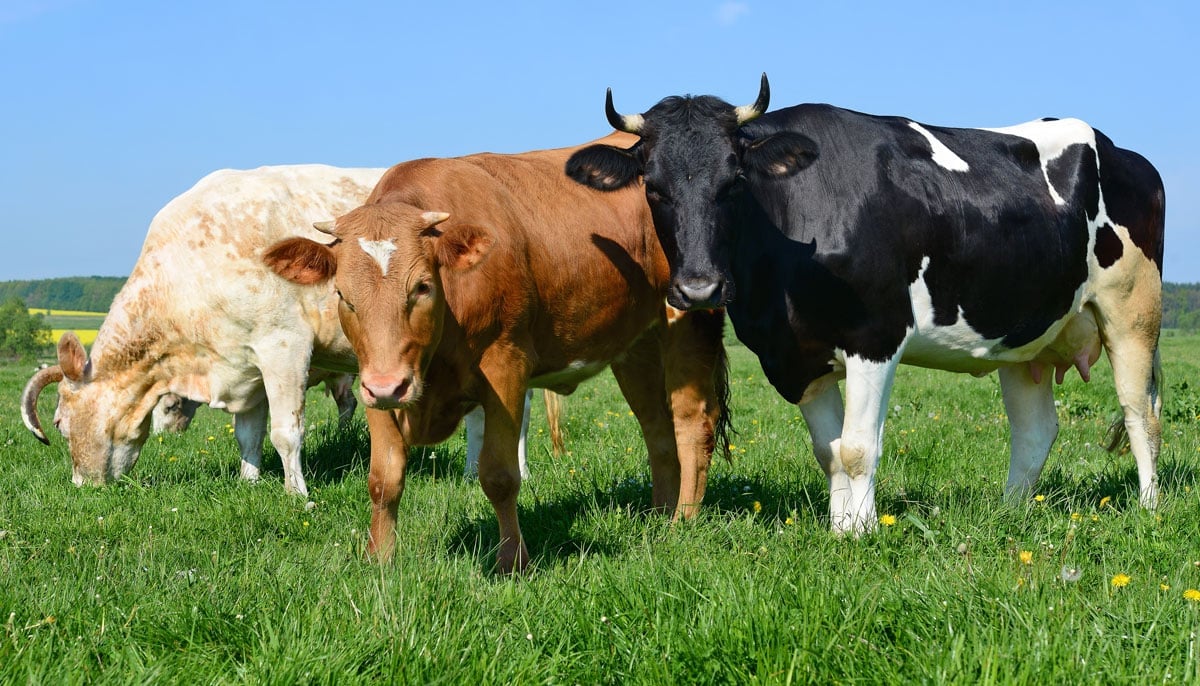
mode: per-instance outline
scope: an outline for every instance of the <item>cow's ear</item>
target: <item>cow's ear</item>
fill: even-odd
[[[817,145],[813,140],[799,133],[784,131],[744,143],[743,162],[749,171],[760,176],[773,177],[782,177],[789,176],[802,170],[812,164],[818,157]]]
[[[64,377],[74,382],[81,382],[90,372],[88,356],[81,342],[74,332],[67,331],[60,339],[57,345],[57,352],[59,363]]]
[[[566,174],[576,182],[595,189],[605,191],[617,190],[631,184],[642,172],[640,141],[629,149],[624,149],[613,146],[600,144],[587,147],[575,152],[568,160],[565,167]]]
[[[435,239],[436,258],[439,265],[448,269],[464,270],[475,266],[485,258],[495,242],[495,238],[487,229],[469,224],[456,224],[443,229]]]
[[[333,252],[329,247],[308,239],[296,237],[283,240],[273,245],[264,253],[263,260],[267,267],[282,277],[292,282],[303,285],[311,285],[321,283],[333,277],[336,272],[336,259]]]

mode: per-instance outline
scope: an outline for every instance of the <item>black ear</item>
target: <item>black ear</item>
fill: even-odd
[[[566,174],[578,183],[599,190],[608,191],[620,189],[630,184],[642,173],[640,142],[628,149],[624,149],[607,145],[595,145],[584,148],[573,154],[568,160],[565,167]]]
[[[817,145],[813,140],[799,133],[784,131],[759,139],[746,141],[743,160],[747,170],[755,174],[768,177],[782,177],[789,176],[811,165],[818,157]]]

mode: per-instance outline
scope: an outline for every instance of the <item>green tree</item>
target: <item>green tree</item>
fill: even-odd
[[[32,358],[51,343],[51,329],[46,324],[42,315],[29,313],[23,300],[17,297],[10,297],[0,307],[0,357],[27,359]]]

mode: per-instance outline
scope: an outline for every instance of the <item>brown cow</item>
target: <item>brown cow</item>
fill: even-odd
[[[727,382],[722,336],[724,312],[670,312],[664,301],[670,273],[640,188],[605,193],[574,184],[562,171],[574,148],[506,155],[488,154],[402,163],[387,171],[365,204],[326,226],[338,240],[329,246],[305,239],[282,240],[263,257],[280,276],[305,285],[333,280],[341,297],[340,320],[359,360],[362,397],[371,434],[370,494],[373,504],[369,552],[388,560],[394,551],[397,504],[403,490],[408,446],[445,441],[468,410],[480,405],[486,414],[479,477],[499,521],[498,569],[506,573],[524,568],[529,558],[517,518],[518,471],[516,450],[526,387],[544,387],[565,394],[609,364],[643,431],[652,472],[654,506],[690,518],[702,499],[713,446],[725,443]],[[613,145],[632,144],[634,138],[618,133],[603,140]]]

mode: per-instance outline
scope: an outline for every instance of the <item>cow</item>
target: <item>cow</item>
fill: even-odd
[[[47,445],[36,411],[37,398],[48,383],[60,383],[55,424],[68,440],[75,484],[115,481],[135,464],[155,417],[160,429],[184,430],[201,402],[233,413],[243,479],[258,480],[269,413],[272,442],[282,459],[286,490],[307,496],[299,459],[303,433],[304,388],[324,381],[345,419],[355,411],[351,375],[357,363],[337,321],[337,299],[331,288],[299,288],[282,283],[260,263],[262,249],[281,238],[306,234],[325,237],[309,227],[314,220],[346,212],[364,201],[386,169],[343,169],[318,164],[215,171],[166,205],[152,221],[139,258],[98,333],[90,357],[73,333],[58,343],[59,364],[37,372],[25,386],[21,415],[29,431]],[[471,456],[478,452],[479,434],[468,430],[467,475],[474,473]],[[522,439],[521,470],[528,475]]]
[[[1058,430],[1050,370],[1059,382],[1073,366],[1086,382],[1102,348],[1107,351],[1138,472],[1141,504],[1156,506],[1162,376],[1159,350],[1165,197],[1160,176],[1149,162],[1077,119],[1044,119],[997,130],[928,126],[903,117],[874,116],[822,104],[806,104],[766,113],[770,89],[764,73],[755,103],[736,107],[714,96],[667,97],[642,114],[620,115],[608,91],[605,110],[612,126],[641,136],[633,146],[594,145],[570,158],[565,172],[583,185],[616,192],[641,178],[672,273],[667,301],[680,309],[727,307],[738,338],[757,354],[768,380],[785,399],[800,406],[829,485],[831,529],[860,535],[876,525],[875,482],[889,395],[898,363],[983,375],[997,369],[1011,428],[1011,460],[1005,491],[1010,497],[1028,493],[1040,473]],[[837,383],[845,379],[844,403]]]
[[[234,431],[241,453],[241,476],[257,480],[269,411],[272,442],[283,462],[285,488],[293,493],[308,494],[298,458],[303,435],[304,391],[311,367],[343,374],[355,371],[354,353],[340,330],[332,289],[303,289],[282,283],[261,265],[262,248],[281,238],[298,235],[323,236],[307,227],[315,220],[351,209],[364,201],[384,169],[341,169],[318,164],[215,171],[166,205],[152,220],[139,259],[115,300],[88,355],[74,334],[65,334],[58,344],[58,364],[36,374],[26,386],[22,404],[25,424],[42,441],[48,443],[36,414],[36,398],[47,384],[59,382],[55,424],[68,440],[75,484],[108,482],[120,477],[134,465],[150,430],[151,411],[167,393],[234,413]]]
[[[281,276],[298,284],[334,283],[341,299],[340,320],[359,360],[360,390],[371,435],[371,461],[368,484],[372,507],[368,553],[385,562],[394,554],[398,501],[404,489],[407,447],[444,441],[469,409],[482,407],[485,421],[478,480],[496,512],[501,537],[495,564],[503,574],[523,570],[530,557],[518,523],[516,500],[521,481],[516,459],[522,400],[530,386],[566,393],[609,365],[643,432],[651,465],[653,506],[678,518],[691,518],[702,499],[713,447],[725,444],[727,385],[720,311],[681,313],[664,306],[669,267],[654,233],[647,205],[637,190],[602,194],[572,183],[561,171],[576,147],[510,155],[488,154],[404,162],[388,170],[364,205],[322,226],[337,239],[331,244],[300,237],[282,241],[267,251],[264,260]],[[602,139],[613,144],[632,142],[625,133]]]

